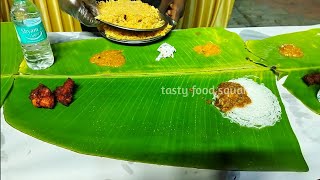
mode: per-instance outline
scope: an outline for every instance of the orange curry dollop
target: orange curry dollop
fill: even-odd
[[[118,67],[119,67],[125,64],[125,58],[123,54],[121,53],[124,51],[120,50],[106,50],[102,52],[94,55],[90,58],[90,62],[96,64],[100,66]]]
[[[304,56],[304,54],[302,50],[298,47],[292,44],[284,44],[280,46],[279,50],[280,54],[284,56],[289,57],[299,58]]]
[[[195,52],[196,51],[198,54],[202,54],[207,57],[209,56],[216,55],[217,55],[221,53],[221,50],[219,46],[214,44],[210,42],[205,45],[196,46],[193,48]]]

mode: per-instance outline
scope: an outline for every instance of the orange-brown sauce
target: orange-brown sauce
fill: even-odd
[[[199,46],[197,46],[193,48],[195,52],[196,51],[198,54],[202,54],[207,57],[209,56],[216,55],[217,55],[221,53],[221,51],[220,47],[210,42],[205,45]]]
[[[304,54],[302,50],[298,47],[294,46],[296,45],[290,44],[284,44],[280,46],[279,50],[280,54],[284,56],[289,57],[299,58],[304,56]]]
[[[124,51],[118,50],[107,50],[100,53],[96,54],[90,58],[90,62],[96,64],[100,66],[118,67],[119,67],[125,64],[125,58],[123,54],[121,53]]]
[[[224,82],[219,85],[216,91],[217,98],[214,104],[217,107],[223,112],[227,112],[231,110],[236,107],[243,107],[251,103],[251,99],[247,96],[247,93],[245,89],[240,84],[231,82]]]

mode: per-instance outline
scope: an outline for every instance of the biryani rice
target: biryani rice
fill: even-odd
[[[161,37],[166,35],[172,28],[172,26],[168,24],[164,29],[156,31],[148,32],[140,32],[128,31],[112,27],[113,26],[104,25],[103,28],[105,32],[105,35],[109,38],[111,38],[119,40],[145,40],[150,39],[156,37]]]
[[[97,6],[99,14],[96,19],[106,22],[125,27],[139,29],[153,29],[162,27],[166,22],[160,18],[159,14],[159,10],[154,7],[140,1],[119,0],[117,1],[111,0],[103,3],[103,1],[99,2]]]

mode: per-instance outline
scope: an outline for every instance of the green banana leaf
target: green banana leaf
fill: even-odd
[[[254,60],[253,61],[259,64],[261,64],[274,69],[279,73],[284,75],[293,70],[302,70],[312,68],[320,68],[320,59],[319,61],[320,53],[320,28],[306,31],[288,34],[279,35],[261,40],[251,40],[246,42],[247,47],[249,51],[253,53],[255,56],[259,57],[258,61]],[[279,47],[284,44],[293,44],[298,47],[304,52],[304,56],[300,58],[292,58],[283,56],[279,52]]]
[[[12,23],[5,22],[1,22],[0,28],[1,30],[1,60],[0,58],[1,66],[1,75],[8,75],[17,74],[18,72],[19,66],[23,58],[22,50],[16,34],[15,29]]]
[[[229,72],[199,73],[176,75],[161,75],[149,74],[133,77],[131,75],[115,77],[111,76],[82,77],[78,76],[73,77],[78,86],[75,95],[73,103],[68,107],[59,104],[53,109],[38,109],[33,106],[28,98],[30,91],[42,83],[46,85],[53,90],[65,81],[65,77],[59,76],[20,76],[16,78],[14,87],[4,106],[5,119],[10,125],[23,132],[46,142],[77,152],[85,154],[135,161],[166,165],[214,169],[237,170],[308,171],[297,140],[291,128],[275,83],[275,77],[271,71],[263,71],[241,70]],[[224,118],[218,110],[206,100],[212,100],[212,94],[197,94],[192,97],[191,91],[188,96],[181,94],[164,94],[162,88],[211,88],[227,80],[251,75],[258,83],[263,83],[277,96],[282,108],[281,121],[274,126],[261,129],[247,128],[235,124]]]
[[[253,60],[255,62],[271,68],[280,78],[284,76],[289,74],[289,75],[284,85],[291,93],[299,99],[309,108],[313,111],[319,114],[320,112],[320,104],[316,98],[316,93],[320,86],[315,86],[309,87],[303,82],[301,78],[309,72],[313,72],[316,70],[320,71],[320,59],[319,61],[320,53],[320,28],[306,31],[280,35],[272,37],[262,40],[257,40],[247,41],[246,43],[248,50],[261,59],[257,61]],[[293,58],[282,56],[279,52],[279,47],[284,44],[293,44],[302,49],[305,55],[301,58]]]
[[[43,75],[81,75],[114,74],[150,73],[185,73],[197,71],[217,71],[226,70],[262,68],[245,59],[251,54],[245,50],[245,44],[241,38],[236,34],[228,31],[222,28],[199,28],[195,29],[190,29],[172,32],[167,38],[156,43],[142,46],[127,46],[113,43],[105,39],[101,38],[90,40],[81,40],[51,45],[55,56],[55,65],[43,71],[34,71],[29,69],[24,62],[19,71],[24,74]],[[122,50],[126,58],[126,64],[119,68],[101,67],[89,62],[90,57],[104,50],[112,50]],[[198,54],[192,49],[196,46],[206,44],[211,41],[222,49],[221,55],[207,57]],[[164,41],[175,47],[177,51],[174,55],[174,59],[170,58],[164,59],[159,62],[155,60],[159,53],[157,49]]]
[[[307,74],[318,72],[319,73],[320,72],[320,68],[318,69],[313,69],[301,71],[297,71],[291,72],[290,73],[283,86],[304,104],[310,109],[315,112],[315,113],[320,114],[320,103],[317,99],[316,95],[320,88],[320,85],[307,86],[303,81],[302,78],[303,77]]]
[[[54,65],[48,69],[40,71],[31,71],[24,62],[20,66],[19,75],[7,76],[13,78],[6,84],[15,83],[4,104],[4,110],[5,120],[13,127],[29,135],[44,141],[79,153],[135,161],[166,165],[229,170],[244,170],[307,171],[308,167],[303,157],[297,140],[291,128],[275,84],[275,77],[272,72],[245,59],[254,57],[246,51],[245,45],[239,36],[223,29],[207,28],[200,28],[172,32],[168,37],[154,44],[142,46],[125,46],[113,43],[101,38],[90,40],[77,41],[52,45],[56,61]],[[253,77],[257,82],[265,84],[279,99],[282,109],[281,121],[274,126],[261,129],[256,129],[241,127],[224,118],[221,114],[212,104],[208,103],[212,98],[211,94],[196,95],[192,97],[191,90],[188,95],[180,94],[163,94],[163,90],[167,88],[211,88],[222,82],[235,78],[245,76]],[[75,80],[77,87],[73,103],[68,107],[59,104],[53,109],[35,109],[28,98],[30,91],[42,83],[46,85],[53,90],[62,84],[70,76]],[[119,68],[100,67],[90,63],[89,59],[93,54],[109,49],[115,49],[124,50],[127,62],[123,67]],[[219,56],[205,57],[196,53],[192,50],[194,46],[206,44],[209,41],[219,45],[223,51]],[[155,59],[158,55],[157,49],[163,42],[168,42],[178,50],[174,59],[168,58],[156,63]],[[10,51],[11,55],[18,52]]]
[[[1,99],[0,106],[2,106],[4,101],[10,90],[12,86],[14,80],[13,76],[2,76],[1,74]]]
[[[18,73],[19,65],[21,62],[23,57],[21,47],[16,35],[14,27],[12,23],[5,23],[1,22],[0,27],[1,34],[0,43],[1,50],[0,57],[0,61],[1,67],[0,65],[1,73],[1,100],[0,105],[1,107],[10,90],[13,83],[13,75]]]

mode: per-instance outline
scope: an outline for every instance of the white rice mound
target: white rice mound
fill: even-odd
[[[258,84],[251,79],[245,78],[240,78],[238,79],[230,80],[229,82],[237,83],[244,87],[247,92],[247,95],[251,98],[252,103],[247,105],[243,108],[235,108],[228,112],[222,114],[227,118],[231,120],[231,122],[239,124],[241,126],[252,128],[256,128],[260,129],[268,126],[272,126],[276,124],[281,118],[281,108],[277,97],[273,94],[271,90],[266,87],[262,84]]]
[[[162,59],[167,58],[169,57],[174,58],[174,54],[176,51],[176,49],[174,47],[167,43],[164,43],[156,50],[160,52],[159,56],[156,59],[156,61],[160,61]]]

